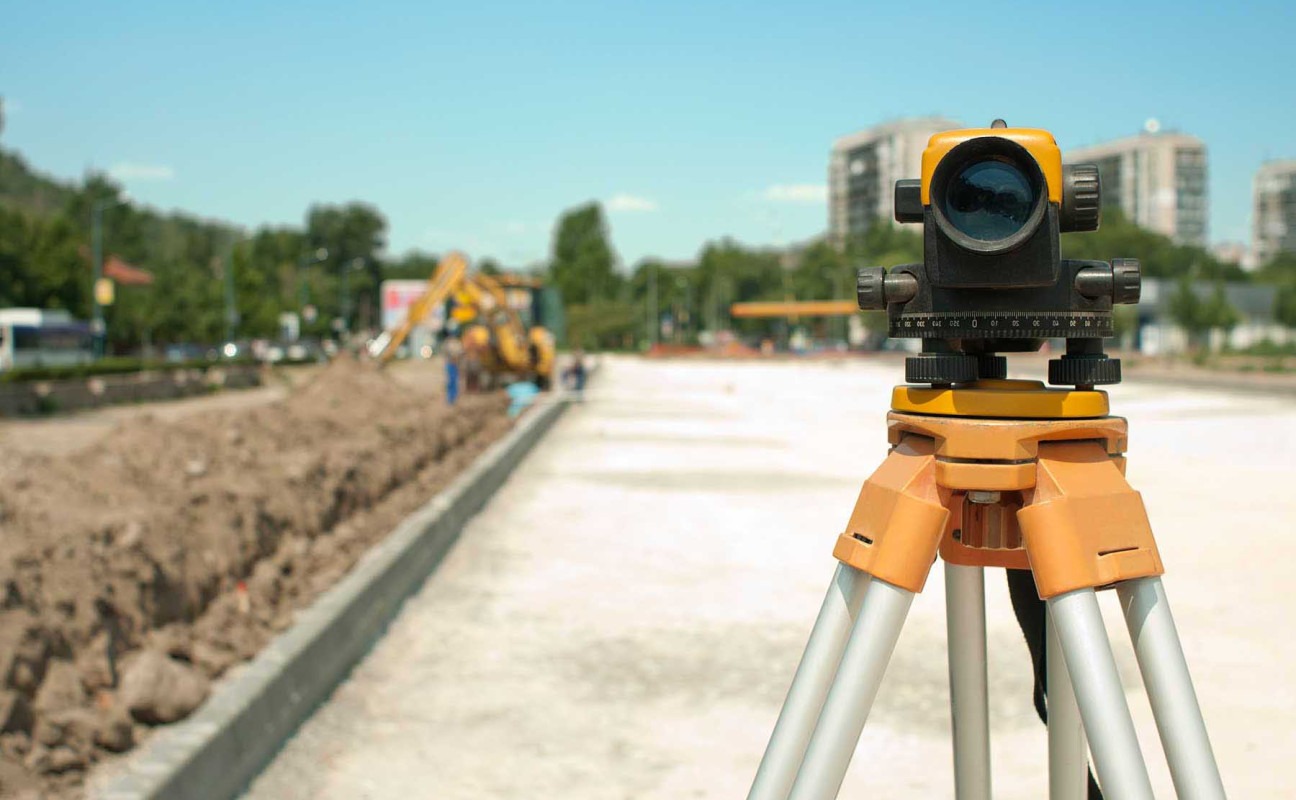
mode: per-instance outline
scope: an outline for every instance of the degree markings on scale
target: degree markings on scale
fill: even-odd
[[[912,330],[918,336],[930,336],[958,334],[973,330],[994,329],[998,335],[1013,338],[1056,338],[1078,335],[1083,328],[1085,335],[1104,337],[1113,335],[1111,319],[1107,314],[1087,312],[1054,313],[1036,316],[1030,312],[938,312],[903,315],[891,323],[891,331]]]

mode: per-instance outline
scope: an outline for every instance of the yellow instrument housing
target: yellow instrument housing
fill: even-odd
[[[1046,130],[1029,128],[974,128],[938,133],[932,136],[922,155],[921,200],[924,206],[930,205],[930,185],[937,165],[953,148],[971,139],[993,137],[1011,140],[1028,151],[1038,164],[1046,180],[1049,202],[1060,204],[1062,200],[1062,157],[1061,152],[1052,134]]]

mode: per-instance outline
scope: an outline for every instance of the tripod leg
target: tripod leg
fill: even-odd
[[[850,638],[790,795],[793,800],[833,800],[837,795],[915,594],[874,577],[866,590],[862,609],[854,624]]]
[[[991,775],[990,766],[984,568],[976,566],[966,566],[945,562],[946,609],[956,798],[960,800],[991,800]]]
[[[1121,582],[1117,588],[1137,658],[1169,765],[1176,792],[1180,800],[1224,800],[1225,793],[1162,583],[1158,576]]]
[[[1085,800],[1087,793],[1088,765],[1087,743],[1073,686],[1069,677],[1055,626],[1049,620],[1046,624],[1046,656],[1049,769],[1049,800]]]
[[[869,575],[839,562],[748,796],[748,800],[786,800],[796,776],[848,640],[853,622],[857,617],[869,582]]]
[[[1120,800],[1154,800],[1149,778],[1117,671],[1094,590],[1083,588],[1048,597],[1049,620],[1053,621],[1073,686],[1101,785],[1105,794]]]

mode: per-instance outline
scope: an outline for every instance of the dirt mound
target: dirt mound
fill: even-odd
[[[291,622],[293,613],[343,574],[366,547],[448,481],[508,427],[503,396],[466,396],[452,410],[363,363],[340,359],[285,400],[250,410],[203,412],[169,423],[142,416],[79,452],[64,456],[7,456],[0,461],[0,797],[25,790],[76,795],[85,770],[108,751],[123,750],[148,732],[146,725],[181,718],[205,696],[206,682],[252,654]],[[186,691],[145,703],[136,687],[124,698],[123,677],[134,672],[166,675]]]

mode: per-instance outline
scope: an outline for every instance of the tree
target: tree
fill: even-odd
[[[1220,279],[1216,279],[1211,295],[1203,305],[1203,314],[1210,329],[1227,332],[1232,330],[1240,321],[1240,315],[1227,298],[1224,281]]]
[[[326,278],[306,278],[324,293],[323,297],[312,297],[316,304],[337,314],[341,312],[337,305],[339,276],[358,260],[363,268],[363,278],[352,281],[353,296],[367,298],[375,319],[380,317],[377,288],[384,276],[381,255],[386,246],[387,220],[375,206],[361,202],[353,202],[343,205],[314,205],[308,210],[306,226],[306,253],[327,249],[327,258],[316,269],[324,271]]]
[[[792,282],[796,300],[840,299],[848,296],[854,282],[853,273],[843,253],[826,240],[820,240],[813,243],[800,253]]]
[[[609,241],[607,227],[599,203],[589,203],[566,212],[560,217],[553,240],[553,250],[549,268],[549,279],[560,291],[565,302],[571,306],[616,298],[622,281],[614,269],[616,258]]]
[[[570,306],[567,312],[567,337],[570,344],[588,349],[621,348],[630,346],[639,332],[637,323],[640,317],[631,303],[620,301],[598,301],[593,303]]]
[[[923,259],[923,236],[915,226],[901,226],[888,224],[882,220],[875,220],[864,233],[851,238],[845,245],[846,260],[851,266],[881,266],[889,268],[902,264],[922,263]]]
[[[60,216],[47,219],[29,217],[19,212],[0,208],[0,306],[26,306],[65,309],[78,316],[85,316],[89,311],[90,274],[84,259],[78,250],[80,243],[77,230],[67,219]]]
[[[1169,300],[1169,309],[1171,317],[1188,335],[1190,347],[1195,349],[1200,345],[1199,338],[1209,329],[1203,309],[1203,304],[1194,289],[1190,279],[1186,274],[1177,281],[1175,289]]]
[[[1169,237],[1140,227],[1132,222],[1117,207],[1103,207],[1101,224],[1098,230],[1093,232],[1065,234],[1060,238],[1063,258],[1110,261],[1114,257],[1129,257],[1139,259],[1143,276],[1173,280],[1185,274],[1191,274],[1202,279],[1247,282],[1251,277],[1237,264],[1222,261],[1205,249],[1196,246],[1175,244]]]
[[[1256,280],[1274,285],[1277,290],[1274,309],[1274,315],[1277,321],[1288,327],[1296,327],[1296,252],[1283,251],[1279,253],[1256,271]]]
[[[1205,336],[1212,330],[1231,330],[1240,320],[1237,310],[1228,302],[1223,281],[1217,280],[1209,296],[1204,298],[1189,276],[1185,275],[1177,281],[1175,289],[1170,298],[1169,307],[1172,318],[1188,334],[1190,349],[1201,350],[1206,343]]]
[[[1296,327],[1296,284],[1292,284],[1278,287],[1275,299],[1274,315],[1277,321],[1288,327]]]

